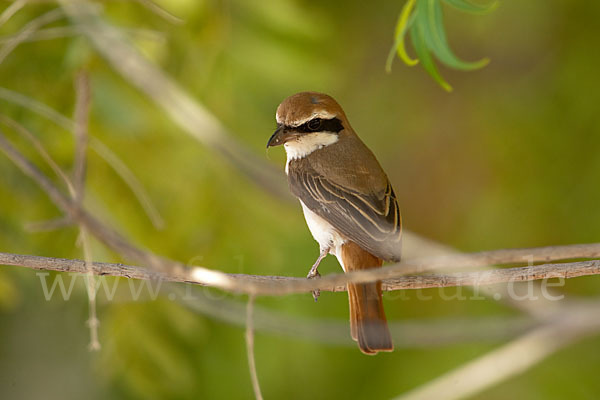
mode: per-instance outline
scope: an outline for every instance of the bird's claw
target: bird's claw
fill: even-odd
[[[320,278],[321,275],[319,274],[318,270],[312,270],[311,268],[311,270],[307,276],[307,279],[311,279]],[[316,289],[311,292],[314,300],[316,302],[318,299],[320,295],[320,289]]]
[[[317,269],[312,270],[312,269],[308,272],[307,279],[312,279],[321,276]]]

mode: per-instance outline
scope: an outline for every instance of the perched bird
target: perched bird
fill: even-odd
[[[359,138],[351,127],[343,110],[333,98],[325,94],[314,92],[301,92],[288,97],[279,106],[276,113],[277,129],[267,142],[267,147],[283,145],[287,154],[286,172],[291,191],[300,201],[308,227],[320,247],[320,255],[308,274],[308,279],[318,276],[318,264],[328,254],[335,255],[345,272],[382,267],[383,261],[399,261],[401,250],[401,217],[395,194],[387,177],[373,154]],[[351,335],[364,354],[375,354],[380,351],[392,351],[393,347],[383,307],[381,281],[370,283],[348,284]],[[316,301],[318,293],[313,293]]]

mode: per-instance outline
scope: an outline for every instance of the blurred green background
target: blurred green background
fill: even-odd
[[[405,228],[464,251],[593,242],[600,236],[600,148],[598,50],[600,3],[551,0],[505,1],[490,15],[474,16],[445,8],[447,33],[454,51],[465,60],[492,59],[488,67],[469,73],[440,69],[455,91],[448,95],[418,66],[409,68],[396,59],[391,75],[383,71],[402,1],[311,2],[294,0],[220,1],[164,0],[159,3],[185,22],[172,24],[136,2],[104,2],[103,18],[122,28],[154,30],[159,38],[130,34],[135,45],[211,112],[251,151],[279,169],[284,183],[284,149],[263,149],[275,126],[274,115],[278,102],[297,91],[314,90],[332,94],[343,106],[355,130],[379,158],[399,196]],[[75,96],[73,78],[82,69],[88,71],[93,92],[89,131],[114,151],[138,177],[166,223],[162,230],[154,229],[124,181],[94,152],[90,150],[86,190],[86,207],[136,242],[158,254],[228,272],[304,276],[319,252],[297,204],[272,197],[217,154],[187,135],[150,101],[110,68],[84,37],[78,36],[20,44],[0,65],[0,85],[47,104],[66,115],[72,115]],[[252,398],[243,327],[193,306],[210,302],[213,311],[243,315],[244,296],[226,295],[210,290],[196,290],[186,303],[178,287],[163,287],[156,301],[146,294],[133,300],[127,282],[121,281],[112,301],[101,290],[98,299],[101,352],[89,352],[88,305],[83,280],[77,280],[69,302],[56,295],[46,302],[40,279],[34,271],[13,267],[0,268],[0,397],[4,399],[121,399]],[[389,398],[426,382],[500,345],[495,337],[416,346],[405,343],[392,353],[367,358],[348,340],[346,294],[324,293],[316,305],[309,294],[257,299],[257,307],[295,323],[319,324],[309,337],[291,326],[286,334],[257,323],[256,360],[264,398]],[[0,159],[0,251],[82,259],[75,226],[49,232],[29,232],[24,224],[61,216],[48,198],[3,155]],[[566,348],[525,373],[477,395],[482,399],[528,398],[533,399],[594,398],[599,392],[600,337],[592,337]],[[419,300],[414,292],[386,294],[386,311],[401,338],[403,322],[442,321],[518,316],[517,311],[497,301],[444,300],[437,290],[424,291],[432,300]],[[74,144],[72,134],[30,111],[0,99],[0,111],[30,128],[63,168],[72,168]],[[22,9],[0,28],[6,39],[56,4],[35,2]],[[588,277],[569,280],[560,290],[569,298],[599,295],[600,278]],[[12,131],[3,129],[17,146],[50,174],[30,145]],[[125,261],[95,241],[92,256],[99,261]],[[320,272],[339,272],[337,262],[328,256]],[[66,18],[48,26],[68,26]],[[49,274],[48,285],[59,275]],[[72,276],[62,275],[67,286]],[[333,337],[326,324],[335,326]]]

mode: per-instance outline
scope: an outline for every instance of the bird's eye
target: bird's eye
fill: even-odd
[[[316,118],[309,121],[307,127],[312,131],[317,131],[321,126],[321,120],[320,118]]]

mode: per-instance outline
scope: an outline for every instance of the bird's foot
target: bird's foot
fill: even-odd
[[[321,275],[319,274],[318,269],[313,267],[309,272],[307,276],[307,279],[311,279],[320,278]],[[314,299],[315,303],[317,301],[320,295],[320,290],[316,289],[312,291],[312,295]]]
[[[312,279],[320,277],[318,270],[320,263],[323,259],[329,252],[329,248],[322,248],[319,256],[316,261],[311,268],[307,276],[307,279]],[[317,301],[319,296],[320,296],[320,289],[316,289],[312,291],[313,299],[314,297],[315,302]]]

